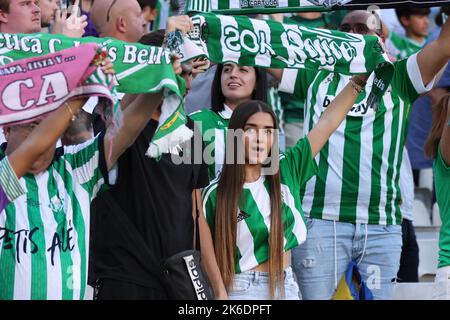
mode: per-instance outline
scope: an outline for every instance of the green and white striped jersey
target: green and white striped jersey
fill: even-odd
[[[203,159],[208,166],[208,174],[210,180],[214,180],[221,170],[225,159],[225,152],[226,134],[230,117],[231,119],[232,111],[228,106],[224,105],[225,109],[218,113],[208,109],[203,109],[192,113],[189,116],[196,124],[202,135],[205,146],[204,152],[208,157]]]
[[[385,225],[400,224],[402,219],[400,210],[401,196],[398,182],[403,149],[407,132],[410,108],[413,101],[421,94],[431,89],[434,81],[425,87],[417,63],[417,54],[408,59],[395,62],[395,71],[392,82],[381,102],[377,112],[367,106],[366,99],[371,90],[372,74],[365,91],[358,98],[356,103],[344,121],[330,138],[316,159],[319,167],[319,174],[308,182],[301,193],[303,207],[306,216],[321,219],[355,223],[364,223]],[[313,72],[303,70],[285,69],[279,90],[294,94],[298,98],[305,102],[305,115],[304,130],[306,135],[317,124],[323,111],[348,82],[350,77],[325,71]]]
[[[239,204],[237,228],[237,242],[235,248],[235,273],[245,272],[252,269],[268,260],[269,256],[269,239],[271,206],[270,201],[270,189],[268,180],[262,175],[257,181],[244,184]],[[282,217],[284,229],[284,250],[287,251],[297,246],[305,241],[307,232],[305,224],[301,202],[299,197],[300,187],[306,183],[311,177],[317,173],[317,166],[312,156],[310,142],[306,139],[301,139],[294,147],[287,150],[284,154],[280,154],[280,169],[282,204]],[[203,190],[203,208],[208,223],[213,233],[215,228],[216,203],[224,199],[217,199],[218,178]]]
[[[0,162],[0,210],[3,210],[6,205],[10,202],[13,201],[18,197],[25,193],[24,189],[20,183],[9,161],[8,157],[5,156]]]
[[[389,32],[389,36],[385,42],[386,48],[388,53],[394,57],[399,60],[407,58],[413,54],[417,52],[422,48],[423,44],[418,43],[415,41],[406,37],[402,37],[393,32]]]
[[[107,171],[103,148],[103,135],[102,134],[83,144],[56,149],[55,158],[47,170],[37,175],[28,174],[19,180],[27,192],[8,205],[0,214],[0,300],[18,299],[23,300],[31,299],[36,300],[83,299],[87,282],[90,220],[90,204],[107,177]]]

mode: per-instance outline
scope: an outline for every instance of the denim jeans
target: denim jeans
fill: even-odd
[[[247,271],[235,275],[234,278],[232,291],[228,295],[230,300],[270,300],[269,289],[269,275],[267,272]],[[284,270],[285,278],[284,284],[285,286],[285,300],[299,300],[299,288],[294,278],[292,268],[290,267]],[[280,293],[277,289],[276,295],[276,299],[281,299]]]
[[[303,300],[322,300],[331,299],[338,284],[351,260],[357,261],[362,279],[373,293],[374,299],[393,299],[394,284],[399,267],[402,242],[401,226],[397,225],[384,226],[380,225],[356,224],[307,218],[306,222],[308,233],[305,243],[292,250],[292,265],[297,278]]]

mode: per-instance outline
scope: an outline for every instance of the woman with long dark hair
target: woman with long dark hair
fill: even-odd
[[[432,108],[432,129],[425,145],[425,152],[427,156],[435,159],[434,164],[435,186],[436,197],[442,223],[439,239],[439,259],[438,270],[436,274],[434,296],[437,299],[450,299],[450,93],[441,99],[439,103]]]
[[[252,100],[245,101],[235,108],[229,123],[227,135],[227,159],[219,176],[203,191],[203,208],[212,231],[216,257],[223,280],[231,299],[298,299],[298,286],[294,280],[290,264],[290,250],[306,240],[306,231],[300,197],[300,188],[318,171],[314,158],[343,120],[353,105],[367,78],[366,76],[356,76],[329,105],[316,126],[305,139],[300,139],[294,147],[279,155],[275,145],[278,126],[275,115],[269,106],[264,102]]]
[[[241,66],[231,62],[222,64],[218,64],[212,85],[211,92],[211,109],[205,109],[195,112],[190,115],[191,119],[195,121],[202,134],[206,146],[205,150],[209,176],[211,180],[215,178],[221,170],[225,157],[225,145],[226,133],[230,118],[235,108],[241,103],[253,99],[267,102],[267,81],[266,70],[249,66]]]

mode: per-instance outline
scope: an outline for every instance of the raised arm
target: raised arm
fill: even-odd
[[[59,138],[69,126],[74,115],[77,114],[86,101],[87,99],[83,98],[70,101],[49,115],[38,125],[21,145],[8,156],[11,165],[18,178],[19,178],[25,174],[40,155],[47,151]]]
[[[446,20],[448,21],[442,26],[441,32],[438,38],[434,41],[425,46],[417,55],[417,61],[424,85],[430,83],[439,71],[443,68],[450,58],[450,20]]]
[[[108,126],[104,139],[104,144],[107,167],[109,171],[112,168],[118,159],[127,148],[132,145],[138,136],[150,119],[153,113],[161,103],[163,95],[160,93],[153,94],[149,93],[147,94],[139,94],[123,111],[123,121],[120,127],[116,127],[112,124]]]
[[[309,133],[307,137],[310,143],[313,157],[315,157],[325,144],[331,135],[340,125],[354,104],[359,94],[358,90],[363,88],[368,77],[364,75],[359,75],[352,78],[353,80],[349,82],[339,94],[334,99],[322,114],[318,123]]]

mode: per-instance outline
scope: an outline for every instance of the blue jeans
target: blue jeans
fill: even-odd
[[[355,260],[358,265],[362,280],[366,282],[375,299],[393,299],[394,284],[399,267],[402,242],[401,226],[397,225],[383,226],[379,225],[356,224],[316,219],[307,218],[306,222],[308,234],[305,243],[292,250],[292,265],[297,278],[303,300],[322,300],[331,299],[339,282],[351,260]]]
[[[270,300],[269,289],[269,276],[267,272],[247,271],[235,275],[234,278],[232,291],[228,295],[230,300]],[[292,268],[290,267],[285,269],[285,295],[284,300],[299,300],[299,288],[294,278]],[[276,299],[281,299],[280,293],[277,289],[276,295]]]

